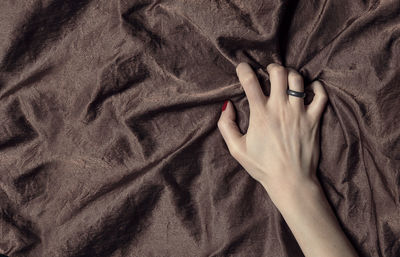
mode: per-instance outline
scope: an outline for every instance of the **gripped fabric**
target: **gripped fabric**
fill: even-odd
[[[400,257],[400,129],[400,1],[323,0],[317,1],[194,0],[190,1],[78,0],[1,0],[0,8],[0,253],[11,257],[148,256],[273,256],[304,256],[283,219],[260,184],[253,179],[230,154],[217,126],[223,100],[231,99],[237,112],[237,122],[242,133],[246,132],[250,115],[246,96],[234,69],[239,62],[248,62],[254,69],[267,96],[270,91],[269,78],[265,68],[271,61],[299,70],[305,79],[306,105],[313,99],[308,84],[318,78],[327,90],[329,100],[321,121],[321,153],[317,173],[329,201],[344,231],[361,256]]]

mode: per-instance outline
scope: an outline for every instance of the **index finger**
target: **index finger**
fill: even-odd
[[[265,105],[267,100],[261,88],[260,84],[256,75],[250,65],[244,62],[240,62],[236,68],[236,71],[241,84],[242,84],[243,88],[248,99],[250,109]]]

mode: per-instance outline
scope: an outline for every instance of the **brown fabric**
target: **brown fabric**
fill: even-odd
[[[400,76],[400,1],[307,1],[233,1],[152,1],[22,0],[0,2],[0,209],[0,253],[10,256],[113,256],[303,256],[293,236],[263,188],[231,157],[216,125],[225,99],[231,99],[237,111],[237,121],[243,133],[247,131],[249,116],[248,101],[235,73],[235,66],[242,61],[250,63],[257,72],[266,95],[270,87],[268,75],[263,69],[272,61],[300,70],[306,80],[306,93],[310,80],[322,80],[329,96],[329,102],[321,122],[321,153],[318,175],[341,225],[361,256],[400,257],[400,174],[399,86]],[[305,103],[312,100],[311,92]]]

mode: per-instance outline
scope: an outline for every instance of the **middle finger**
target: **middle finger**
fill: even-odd
[[[287,86],[287,71],[285,67],[279,64],[275,63],[271,63],[267,66],[267,70],[269,74],[269,78],[271,86],[270,95],[270,99],[273,99],[279,103],[282,104],[287,102],[287,92],[286,94]]]

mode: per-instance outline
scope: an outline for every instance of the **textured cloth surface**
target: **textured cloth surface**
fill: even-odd
[[[247,256],[304,256],[283,219],[260,184],[251,177],[230,154],[217,126],[223,100],[231,99],[237,111],[237,122],[242,133],[246,132],[250,115],[246,96],[234,69],[241,61],[248,62],[254,69],[267,96],[270,91],[269,77],[264,68],[273,61],[297,69],[305,78],[306,104],[313,100],[308,84],[318,78],[328,93],[329,101],[321,120],[321,153],[317,174],[342,228],[361,256],[400,257],[400,173],[400,102],[400,5],[399,1],[326,0],[316,1],[197,0],[187,1],[34,0],[4,1],[0,5],[0,253],[10,256],[44,257],[111,256]]]

